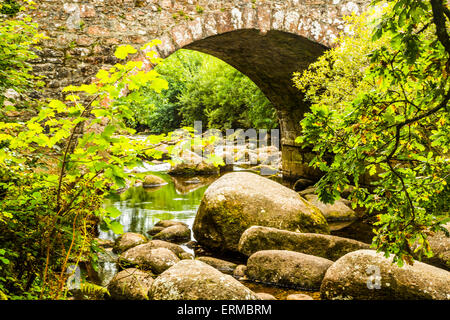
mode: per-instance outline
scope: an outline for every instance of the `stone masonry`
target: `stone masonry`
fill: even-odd
[[[216,56],[244,73],[257,84],[276,108],[280,121],[283,158],[283,173],[287,178],[308,177],[315,174],[305,166],[307,155],[299,151],[294,142],[299,130],[298,122],[308,108],[298,90],[294,88],[291,80],[293,72],[303,70],[329,47],[333,46],[333,41],[344,28],[342,17],[353,12],[359,14],[370,1],[363,0],[214,0],[41,0],[33,17],[43,31],[49,38],[43,45],[34,67],[36,72],[46,77],[48,91],[50,95],[58,94],[62,88],[70,84],[90,83],[100,68],[108,67],[117,62],[113,54],[117,45],[128,44],[138,47],[153,39],[160,39],[163,43],[156,48],[160,56],[164,58],[181,48],[196,50]]]

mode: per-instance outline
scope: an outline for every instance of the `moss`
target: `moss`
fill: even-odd
[[[310,216],[314,223],[318,225],[322,225],[323,224],[328,225],[328,224],[325,218],[319,209],[311,204],[301,197],[300,196],[301,201],[314,213],[310,215]]]
[[[197,5],[196,8],[197,13],[202,14],[204,12],[204,8],[201,6]]]
[[[86,25],[86,23],[82,20],[80,20],[79,27],[81,31],[83,31]]]

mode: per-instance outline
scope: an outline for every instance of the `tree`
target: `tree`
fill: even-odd
[[[198,52],[187,50],[179,50],[155,68],[168,83],[168,89],[163,91],[161,95],[145,88],[121,99],[119,103],[129,105],[133,111],[135,121],[130,123],[136,127],[140,124],[149,128],[152,133],[168,132],[184,125],[191,126],[197,121],[202,121],[205,128],[227,129],[232,128],[264,128],[271,129],[278,125],[274,108],[257,86],[247,77],[226,63],[214,57]]]
[[[66,271],[70,260],[76,264],[83,256],[95,262],[97,246],[92,240],[99,222],[101,227],[121,234],[123,228],[116,219],[121,212],[113,207],[102,208],[103,199],[112,191],[125,186],[127,182],[134,184],[140,174],[128,174],[125,169],[142,164],[141,157],[145,154],[153,152],[153,147],[163,139],[170,140],[170,136],[150,136],[144,141],[134,141],[124,136],[118,136],[116,132],[135,133],[125,126],[125,119],[131,116],[131,111],[125,106],[119,106],[109,103],[120,97],[121,92],[126,88],[131,91],[137,90],[144,85],[158,92],[167,87],[167,83],[154,70],[144,71],[142,61],[130,61],[118,63],[108,70],[100,70],[96,75],[97,81],[87,85],[69,86],[64,89],[65,100],[52,100],[41,107],[37,115],[24,123],[0,122],[0,242],[2,246],[0,253],[0,292],[12,298],[61,297],[65,291]],[[123,60],[138,51],[130,46],[117,47],[115,57]],[[155,65],[158,61],[153,50],[146,55]],[[85,125],[84,134],[78,137],[79,127]],[[158,42],[150,42],[145,48],[154,46]]]
[[[0,4],[0,106],[2,106],[0,113],[0,120],[5,120],[6,113],[17,110],[14,106],[19,98],[23,101],[29,100],[26,93],[32,88],[35,89],[43,84],[38,78],[31,73],[32,68],[30,61],[38,57],[33,50],[39,49],[36,45],[44,36],[38,32],[37,25],[31,21],[31,17],[26,13],[33,9],[33,2],[28,0],[23,1],[6,1]]]
[[[405,261],[411,263],[414,257],[429,256],[433,255],[426,237],[432,232],[440,230],[449,233],[441,226],[448,221],[448,206],[436,206],[434,202],[447,198],[450,169],[448,153],[450,142],[448,102],[450,95],[448,77],[450,66],[450,39],[448,33],[450,14],[447,4],[440,0],[423,1],[401,0],[392,0],[387,2],[373,1],[380,6],[371,7],[370,12],[350,19],[352,23],[352,35],[340,36],[337,48],[329,51],[302,74],[295,74],[294,80],[298,88],[304,91],[312,104],[311,110],[301,122],[303,134],[296,140],[312,147],[318,153],[310,164],[323,170],[325,174],[318,183],[320,200],[328,203],[333,202],[350,183],[356,186],[351,196],[354,206],[359,205],[366,207],[369,212],[377,213],[376,232],[373,243],[378,250],[394,255],[394,260],[401,264]],[[368,185],[363,185],[364,177],[368,174],[377,177]]]

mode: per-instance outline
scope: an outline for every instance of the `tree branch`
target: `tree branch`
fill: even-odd
[[[446,19],[444,14],[447,14],[448,8],[444,5],[442,0],[430,0],[431,5],[433,14],[433,22],[436,27],[436,35],[439,41],[444,47],[447,53],[450,55],[450,38],[447,32],[446,23]]]

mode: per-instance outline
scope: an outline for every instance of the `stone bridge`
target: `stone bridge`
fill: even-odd
[[[315,174],[305,164],[308,152],[299,152],[293,141],[299,132],[299,121],[308,107],[291,81],[293,72],[303,70],[329,47],[333,45],[333,41],[343,28],[342,16],[360,12],[369,1],[364,0],[188,0],[41,0],[35,13],[35,18],[46,35],[50,37],[43,46],[39,59],[35,65],[35,71],[46,76],[49,90],[55,92],[68,84],[79,84],[91,81],[98,69],[116,63],[113,53],[116,45],[129,44],[137,47],[157,37],[163,42],[157,49],[161,57],[166,57],[181,48],[196,50],[216,56],[242,72],[255,82],[276,108],[280,122],[283,160],[283,175],[288,178],[309,177]]]

